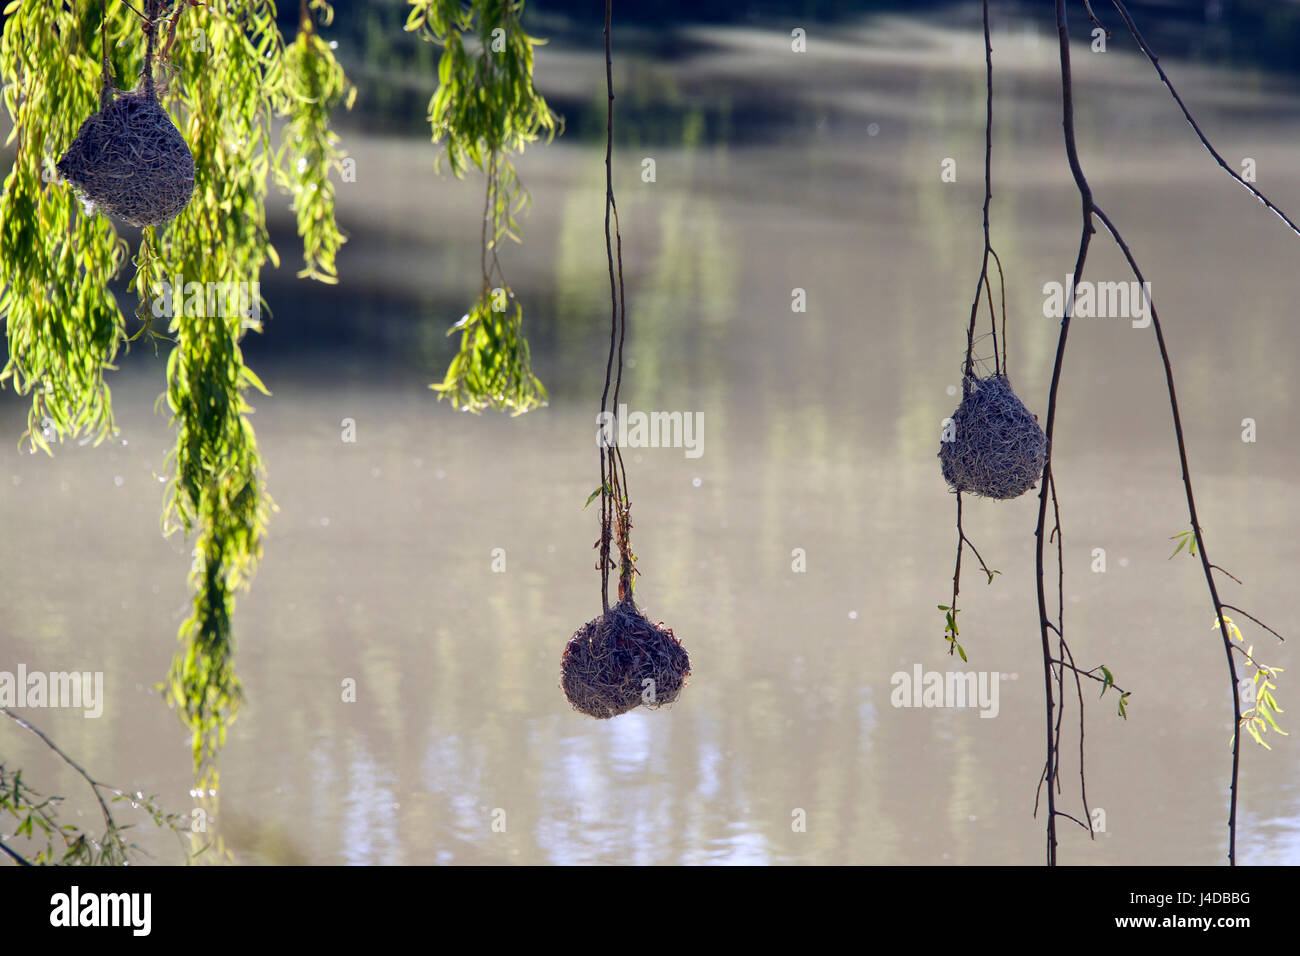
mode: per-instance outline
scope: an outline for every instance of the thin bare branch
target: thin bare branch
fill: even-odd
[[[1210,564],[1211,569],[1219,571],[1231,579],[1238,584],[1244,584],[1241,580],[1220,566],[1214,564]]]
[[[65,752],[60,748],[43,732],[8,708],[0,708],[0,713],[12,720],[21,727],[34,735],[44,742],[46,746],[77,772],[89,785],[99,805],[106,824],[110,831],[116,827],[110,811],[100,792],[100,787],[116,793],[121,793],[116,788],[96,780]]]
[[[1251,193],[1294,232],[1300,236],[1300,227],[1261,192],[1233,169],[1212,145],[1175,88],[1159,62],[1159,58],[1148,44],[1136,25],[1122,0],[1111,0],[1125,23],[1138,46],[1152,64],[1163,83],[1169,91],[1203,146],[1232,179]]]
[[[1088,832],[1091,838],[1093,832],[1091,826],[1080,821],[1070,814],[1064,811],[1058,810],[1055,811],[1055,815],[1063,817],[1072,821]]]
[[[0,849],[12,858],[17,865],[26,866],[33,866],[33,864],[0,840]]]
[[[1221,609],[1231,610],[1244,616],[1277,637],[1279,641],[1285,642],[1285,638],[1275,630],[1248,612],[1234,605],[1223,603],[1219,605]]]

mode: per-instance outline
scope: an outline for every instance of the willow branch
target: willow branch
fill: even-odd
[[[990,228],[992,127],[993,104],[992,51],[989,24],[988,0],[983,1],[983,17],[986,63],[986,125],[984,174],[985,182],[985,192],[983,206],[983,225],[984,247],[981,268],[972,305],[968,329],[968,343],[964,368],[963,393],[966,387],[966,380],[974,375],[973,353],[974,345],[974,334],[982,289],[988,280],[988,261],[991,251]]]
[[[1036,579],[1045,699],[1045,731],[1047,756],[1042,784],[1047,783],[1048,813],[1046,827],[1046,859],[1049,866],[1056,865],[1057,855],[1055,792],[1055,763],[1060,741],[1054,731],[1055,695],[1052,684],[1052,654],[1049,632],[1051,627],[1046,602],[1044,549],[1046,532],[1047,505],[1053,484],[1053,461],[1056,449],[1054,434],[1057,400],[1074,303],[1068,303],[1062,318],[1049,393],[1046,427],[1047,451],[1040,487],[1038,517],[1036,527]],[[1082,230],[1073,274],[1077,283],[1083,272],[1094,228],[1091,221],[1093,203],[1091,189],[1083,172],[1078,155],[1075,132],[1068,24],[1064,0],[1055,0],[1062,89],[1062,121],[1068,164],[1081,198]],[[1059,534],[1059,509],[1056,529],[1055,534]]]
[[[1171,362],[1155,302],[1150,300],[1148,306],[1165,374],[1190,523],[1197,541],[1205,580],[1217,617],[1227,659],[1232,687],[1234,718],[1233,753],[1230,789],[1229,840],[1229,865],[1235,865],[1236,825],[1240,755],[1240,731],[1241,713],[1240,692],[1235,660],[1232,655],[1233,643],[1223,613],[1224,604],[1220,599],[1200,527],[1192,484]],[[1112,222],[1101,209],[1094,206],[1094,212],[1117,244],[1142,288],[1146,288],[1145,279],[1128,245]]]
[[[33,866],[33,864],[0,840],[0,849],[12,858],[18,865],[25,866]]]
[[[1215,564],[1210,564],[1211,569],[1219,571],[1228,577],[1239,585],[1243,583],[1240,579],[1225,569]]]
[[[1227,163],[1210,142],[1175,88],[1159,62],[1159,58],[1148,44],[1136,25],[1122,0],[1112,0],[1113,4],[1125,23],[1140,49],[1149,60],[1203,146],[1232,179],[1251,193],[1294,232],[1300,236],[1300,227],[1253,185],[1249,183]]]
[[[78,773],[90,787],[101,809],[106,824],[111,831],[115,826],[110,810],[98,791],[103,788],[118,792],[114,787],[96,780],[44,733],[8,708],[0,708],[0,713],[12,720],[20,726],[40,739],[51,750]]]
[[[1222,609],[1231,610],[1244,616],[1277,637],[1279,641],[1285,642],[1285,638],[1275,630],[1251,614],[1236,606],[1230,604],[1222,603],[1218,605]]]

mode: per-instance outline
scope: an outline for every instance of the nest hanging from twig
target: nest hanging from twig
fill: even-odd
[[[942,441],[939,453],[944,478],[954,490],[1003,500],[1017,497],[1034,486],[1041,477],[1046,457],[1047,439],[1036,419],[1015,394],[1006,375],[996,374],[986,378],[968,377],[962,402],[952,415],[953,431],[951,441]]]
[[[102,108],[84,122],[73,142],[57,164],[58,172],[96,209],[137,226],[157,226],[173,220],[188,204],[196,182],[193,156],[183,137],[158,101],[151,83],[143,82],[130,92],[106,88]]]
[[[624,600],[578,630],[565,647],[562,666],[562,686],[569,701],[575,709],[594,718],[605,719],[623,714],[641,705],[655,709],[676,699],[690,672],[689,656],[671,629],[662,624],[654,624],[629,600]]]

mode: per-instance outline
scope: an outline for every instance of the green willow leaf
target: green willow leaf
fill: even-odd
[[[546,403],[546,392],[532,372],[527,343],[522,331],[522,306],[501,307],[499,293],[510,294],[498,257],[501,239],[520,240],[517,216],[529,201],[510,158],[541,137],[553,138],[561,124],[533,83],[534,48],[544,42],[528,35],[522,28],[523,0],[411,0],[406,29],[443,48],[438,65],[438,85],[429,102],[428,113],[433,142],[444,146],[439,162],[445,157],[453,174],[460,178],[473,166],[486,174],[481,292],[477,304],[451,331],[461,331],[460,347],[441,383],[430,386],[455,407],[477,413],[489,407],[521,414]],[[495,297],[497,309],[483,307]]]

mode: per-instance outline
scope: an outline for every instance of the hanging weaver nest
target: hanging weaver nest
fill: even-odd
[[[941,441],[939,454],[944,478],[954,490],[1003,500],[1017,497],[1034,486],[1041,476],[1045,463],[1047,440],[1036,419],[1015,394],[1006,375],[996,374],[986,378],[966,377],[963,401],[952,415],[953,441]]]
[[[171,221],[186,207],[195,186],[194,158],[180,133],[158,101],[152,83],[143,82],[130,92],[106,88],[100,110],[84,122],[70,147],[57,164],[58,171],[93,207],[135,226],[155,226]]]
[[[562,666],[562,686],[569,701],[575,709],[594,718],[605,719],[623,714],[642,704],[653,709],[676,699],[690,672],[689,655],[669,627],[653,623],[630,601],[623,601],[579,629],[565,647]]]

